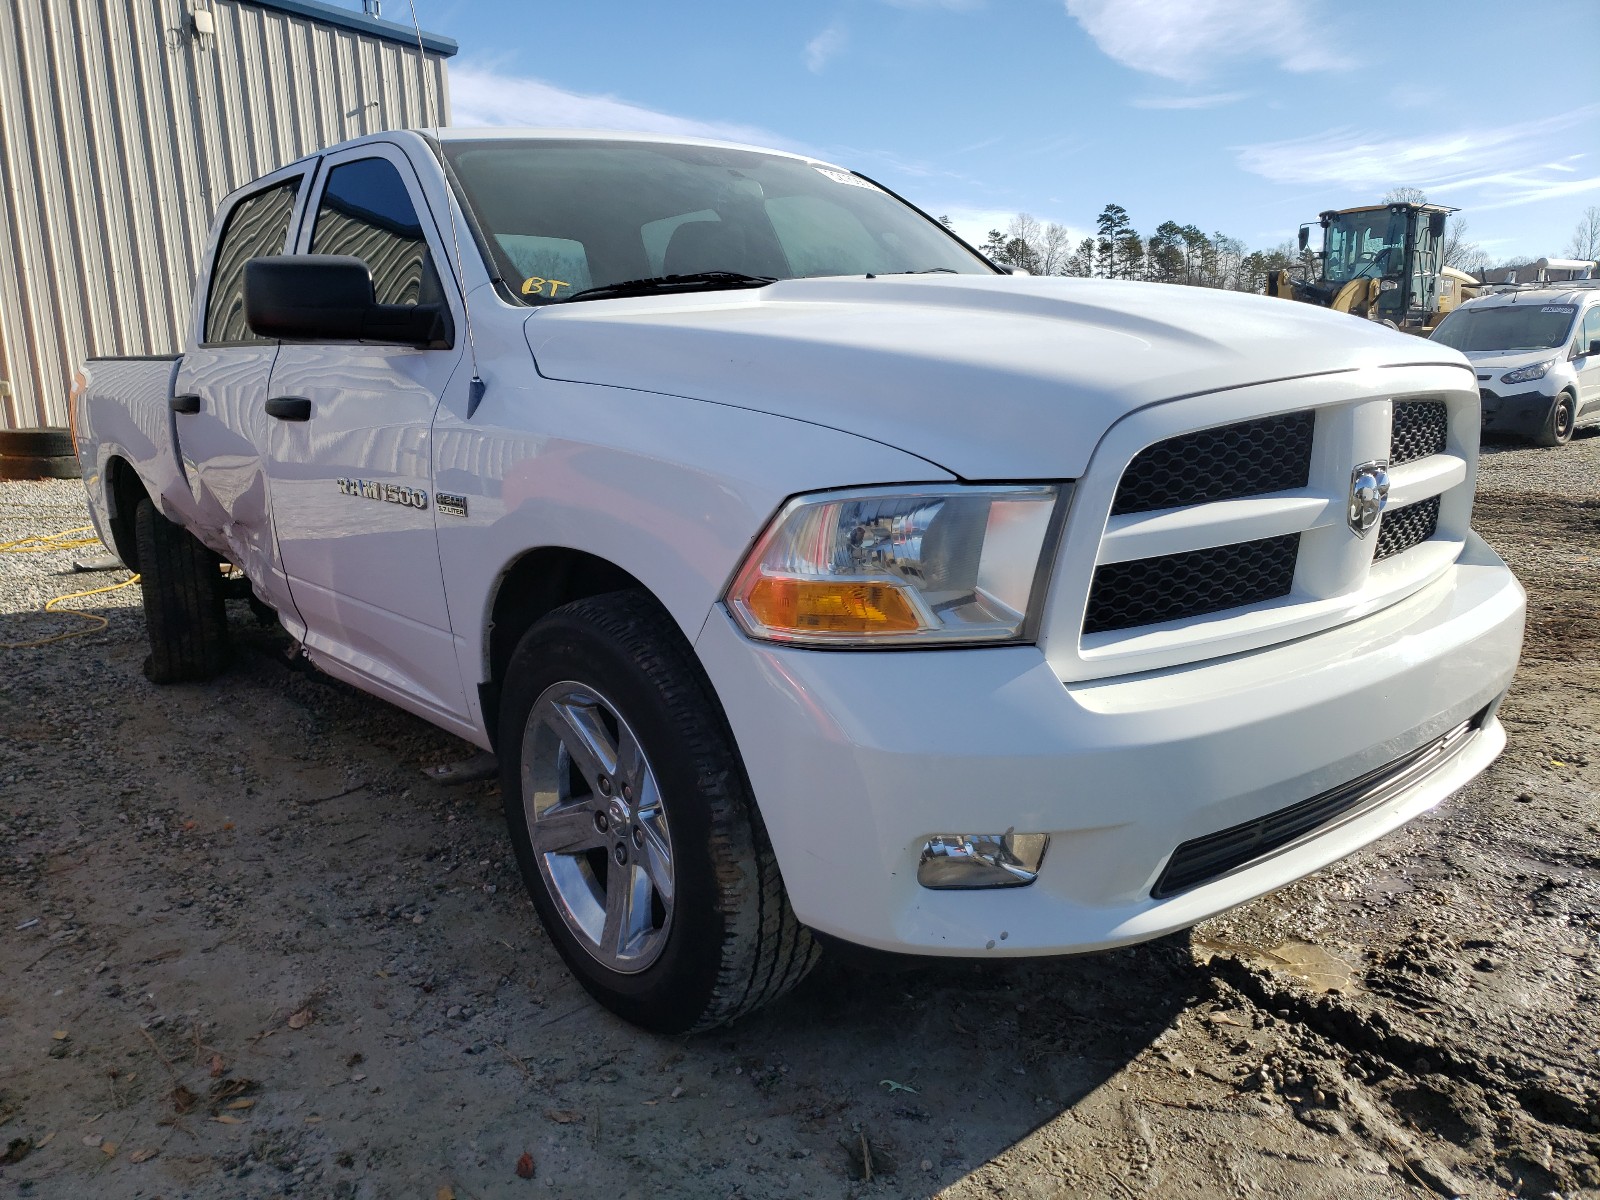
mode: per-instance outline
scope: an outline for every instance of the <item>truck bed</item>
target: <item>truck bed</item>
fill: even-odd
[[[118,481],[102,478],[113,458],[127,462],[164,515],[181,522],[192,516],[192,498],[176,449],[174,415],[168,405],[181,354],[147,356],[91,358],[85,365],[74,406],[78,451],[96,528],[102,540],[130,567],[127,536],[115,527],[131,520],[132,514],[118,511]]]

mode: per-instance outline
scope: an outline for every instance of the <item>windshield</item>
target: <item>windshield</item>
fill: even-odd
[[[1386,209],[1342,214],[1332,217],[1326,231],[1324,275],[1327,281],[1341,284],[1355,278],[1367,278],[1398,274],[1402,271],[1407,220],[1405,214]]]
[[[1577,310],[1575,305],[1512,304],[1492,307],[1458,309],[1445,318],[1433,332],[1432,339],[1464,352],[1479,351],[1515,352],[1557,348],[1565,342],[1571,330]]]
[[[993,275],[994,269],[939,225],[863,179],[823,164],[753,151],[643,142],[508,139],[443,144],[503,277],[531,304],[556,302],[589,288],[658,276],[727,271],[776,279],[931,271]]]

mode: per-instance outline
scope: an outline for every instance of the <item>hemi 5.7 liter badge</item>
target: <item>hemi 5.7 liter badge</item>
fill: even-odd
[[[435,503],[437,511],[441,513],[463,517],[468,516],[467,496],[445,493],[435,493]]]
[[[402,485],[357,479],[341,478],[336,480],[336,485],[342,494],[403,505],[421,510],[428,509],[428,495],[426,491]]]

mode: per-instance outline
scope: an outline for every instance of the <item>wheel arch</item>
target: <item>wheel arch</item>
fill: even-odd
[[[524,635],[541,617],[570,602],[611,592],[629,590],[641,592],[659,605],[660,599],[633,574],[607,558],[566,546],[546,546],[527,550],[505,566],[491,591],[483,647],[485,660],[481,667],[485,681],[478,686],[485,729],[492,744],[498,744],[499,702],[509,662]]]
[[[113,543],[112,549],[130,571],[139,572],[137,540],[135,532],[135,515],[140,501],[149,498],[149,494],[135,467],[125,457],[114,455],[107,460],[103,471],[108,530]]]

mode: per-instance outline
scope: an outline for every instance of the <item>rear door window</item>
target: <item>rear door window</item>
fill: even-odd
[[[440,302],[440,287],[424,231],[409,192],[395,165],[384,157],[349,161],[331,169],[318,205],[310,248],[312,254],[351,255],[364,261],[370,269],[377,303],[403,305]]]
[[[251,258],[280,254],[285,250],[289,227],[302,177],[293,178],[248,196],[237,203],[228,218],[219,242],[208,289],[203,340],[204,344],[267,342],[250,330],[245,320],[243,290],[244,266]]]

